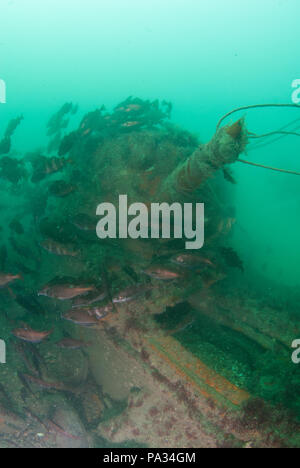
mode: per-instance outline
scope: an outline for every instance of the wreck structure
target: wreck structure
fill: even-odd
[[[299,433],[289,411],[294,411],[299,402],[289,407],[290,395],[296,389],[298,382],[289,363],[289,348],[300,326],[283,313],[268,306],[260,307],[254,298],[246,298],[233,286],[236,276],[230,277],[234,268],[243,270],[242,262],[224,243],[234,224],[231,194],[226,188],[227,181],[235,183],[228,165],[235,163],[247,146],[248,133],[243,119],[219,128],[208,143],[200,144],[197,137],[168,123],[171,105],[128,98],[110,114],[102,108],[85,116],[77,129],[56,141],[54,136],[50,149],[56,148],[58,158],[67,158],[70,162],[51,177],[69,185],[49,195],[49,179],[44,178],[32,193],[30,207],[38,232],[38,239],[48,239],[78,248],[80,255],[70,258],[50,256],[42,251],[38,282],[25,279],[27,287],[36,288],[54,278],[83,278],[97,284],[102,283],[108,290],[107,303],[112,309],[91,329],[63,323],[51,316],[48,322],[91,344],[86,351],[94,380],[113,401],[126,402],[126,406],[120,414],[108,420],[94,422],[92,435],[115,444],[128,442],[153,447],[272,447],[299,445]],[[140,201],[146,204],[154,202],[201,202],[205,204],[205,244],[201,252],[195,253],[201,263],[195,267],[179,268],[171,259],[184,251],[184,239],[143,239],[99,240],[96,235],[96,207],[102,202],[118,203],[119,194],[127,194],[130,203]],[[150,277],[145,272],[149,266],[157,266],[179,274],[173,282]],[[147,285],[142,293],[123,301],[113,301],[119,290]],[[40,199],[46,199],[42,215],[40,209]],[[29,161],[37,161],[40,155],[28,156]],[[291,378],[289,390],[282,383]],[[34,162],[31,167],[40,171],[41,166]],[[284,372],[281,365],[283,360],[288,363]]]

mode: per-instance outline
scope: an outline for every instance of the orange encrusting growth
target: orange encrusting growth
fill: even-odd
[[[182,378],[192,384],[200,394],[210,398],[215,396],[214,400],[218,400],[218,396],[222,397],[236,406],[240,405],[250,398],[250,394],[244,390],[239,388],[213,370],[208,367],[195,356],[188,352],[175,340],[171,337],[164,337],[157,339],[151,339],[149,344],[153,352],[157,354]]]
[[[236,140],[237,139],[241,136],[242,131],[243,127],[243,119],[240,119],[230,126],[227,126],[226,129],[226,133]]]

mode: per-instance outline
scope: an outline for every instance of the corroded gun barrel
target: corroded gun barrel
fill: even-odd
[[[244,120],[240,119],[231,126],[226,126],[218,130],[211,140],[207,143],[198,147],[191,156],[178,166],[175,169],[165,181],[160,192],[160,199],[173,201],[190,196],[200,185],[226,164],[234,163],[245,149],[247,142],[247,132],[244,124]]]

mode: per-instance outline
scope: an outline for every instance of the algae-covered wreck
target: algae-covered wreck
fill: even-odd
[[[78,110],[68,103],[48,122],[48,136],[52,137],[46,151],[36,151],[19,158],[9,153],[11,147],[3,147],[0,163],[6,193],[4,214],[7,226],[14,220],[11,229],[4,229],[0,271],[21,273],[24,281],[14,283],[10,295],[3,290],[2,300],[5,313],[1,322],[15,366],[2,369],[1,404],[9,408],[7,417],[19,420],[25,413],[32,428],[22,442],[33,446],[122,444],[126,441],[152,447],[238,447],[299,445],[296,421],[290,417],[289,410],[299,408],[299,400],[290,398],[291,393],[296,396],[298,381],[289,362],[289,347],[299,326],[280,313],[265,306],[259,309],[255,298],[244,301],[230,279],[233,270],[242,275],[245,265],[227,241],[235,222],[232,195],[227,185],[235,182],[228,165],[234,163],[246,148],[248,135],[244,119],[219,128],[208,143],[201,145],[196,137],[170,123],[171,104],[129,98],[109,113],[103,108],[87,114],[76,129],[67,134],[68,119]],[[158,203],[205,203],[205,245],[199,252],[185,251],[183,239],[98,239],[96,235],[96,208],[101,201],[117,204],[120,194],[127,194],[129,202]],[[51,330],[51,335],[33,348],[33,337],[38,330]],[[12,431],[4,427],[0,445],[12,445]],[[16,324],[22,327],[26,345],[12,338]],[[25,244],[16,221],[21,214],[23,227],[27,234]],[[37,431],[51,434],[38,439],[33,435]],[[275,435],[272,427],[275,422],[279,426]],[[18,177],[14,178],[13,167],[18,168]],[[281,361],[286,360],[287,366],[282,371]],[[288,378],[290,383],[288,391],[284,384]]]

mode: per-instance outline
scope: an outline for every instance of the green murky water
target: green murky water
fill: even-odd
[[[0,201],[1,217],[0,240],[0,362],[0,395],[0,447],[94,447],[135,447],[161,443],[163,436],[152,410],[150,416],[151,438],[142,433],[144,405],[130,427],[130,402],[144,391],[154,392],[150,379],[159,370],[166,380],[160,379],[161,391],[168,385],[178,397],[167,367],[159,369],[146,344],[149,337],[178,341],[186,350],[234,386],[249,393],[249,404],[238,408],[243,427],[266,428],[268,438],[252,444],[296,446],[300,413],[300,378],[296,340],[300,340],[299,247],[299,128],[297,38],[299,5],[297,1],[258,1],[130,0],[72,1],[3,0],[0,10],[3,21],[0,34]],[[121,229],[117,227],[114,238],[100,239],[96,233],[98,204],[108,202],[118,207],[119,195],[127,195],[129,203],[142,203],[145,211],[153,202],[205,203],[205,241],[201,251],[186,250],[185,238],[174,238],[172,218],[170,239],[118,239]],[[217,433],[215,446],[244,445],[231,427],[220,427],[205,414],[207,434]],[[123,369],[130,369],[132,358],[137,362],[136,380],[118,373],[118,357],[128,352]],[[107,339],[111,346],[107,354],[110,365],[102,363],[102,353]],[[219,119],[231,110],[244,107],[221,122],[221,130],[216,128]],[[22,431],[25,421],[30,429],[15,442],[15,431]],[[181,447],[186,443],[183,438],[162,443]],[[136,227],[149,238],[151,229],[138,223]],[[115,421],[122,437],[106,428]],[[238,158],[266,167],[242,164]],[[232,431],[232,441],[224,436]]]

